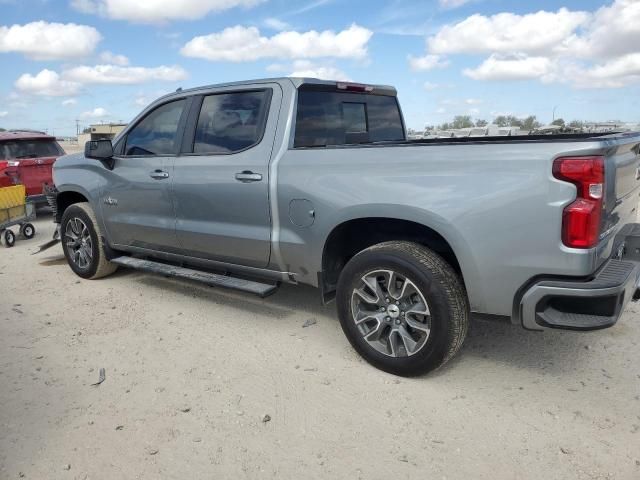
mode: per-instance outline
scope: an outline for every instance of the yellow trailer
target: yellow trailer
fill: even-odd
[[[9,228],[15,225],[20,225],[20,235],[25,238],[30,239],[35,235],[35,227],[30,223],[35,217],[35,208],[33,204],[26,202],[25,188],[23,184],[9,187],[4,187],[0,188],[0,242],[6,247],[11,247],[15,244],[16,234]]]

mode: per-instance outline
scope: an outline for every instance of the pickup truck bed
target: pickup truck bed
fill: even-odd
[[[308,79],[266,79],[180,91],[152,102],[114,142],[88,142],[85,153],[63,157],[54,164],[55,200],[64,250],[73,271],[88,279],[111,273],[117,264],[150,266],[150,262],[203,271],[213,271],[264,282],[303,283],[319,287],[326,302],[336,298],[342,327],[353,347],[375,366],[402,375],[418,374],[440,366],[460,349],[470,317],[504,319],[529,329],[593,329],[613,325],[637,290],[639,271],[635,250],[638,234],[635,224],[640,190],[640,134],[570,135],[407,140],[395,90],[391,87],[349,84]]]

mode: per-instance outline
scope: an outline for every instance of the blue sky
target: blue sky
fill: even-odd
[[[554,106],[559,117],[569,119],[640,121],[640,0],[582,1],[427,0],[421,1],[329,0],[0,0],[0,126],[46,129],[60,135],[75,134],[77,118],[82,126],[102,121],[129,121],[143,106],[161,94],[183,87],[254,78],[298,74],[338,77],[365,83],[380,83],[396,85],[409,127],[417,128],[450,120],[457,113],[490,120],[498,114],[535,115],[544,123],[550,121]]]

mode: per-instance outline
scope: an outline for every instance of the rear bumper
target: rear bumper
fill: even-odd
[[[610,327],[617,322],[628,302],[632,300],[637,300],[640,295],[640,250],[636,245],[640,246],[640,228],[634,228],[633,233],[619,242],[620,259],[609,259],[589,280],[543,280],[535,283],[526,290],[520,301],[520,319],[524,328],[531,330],[559,329],[580,330],[595,330]]]

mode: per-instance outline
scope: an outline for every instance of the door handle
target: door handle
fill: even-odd
[[[249,171],[243,171],[235,174],[235,179],[243,183],[255,182],[263,180],[262,179],[262,174],[256,173]]]
[[[163,179],[165,179],[169,177],[169,173],[165,171],[157,169],[150,173],[150,177],[158,180]]]

